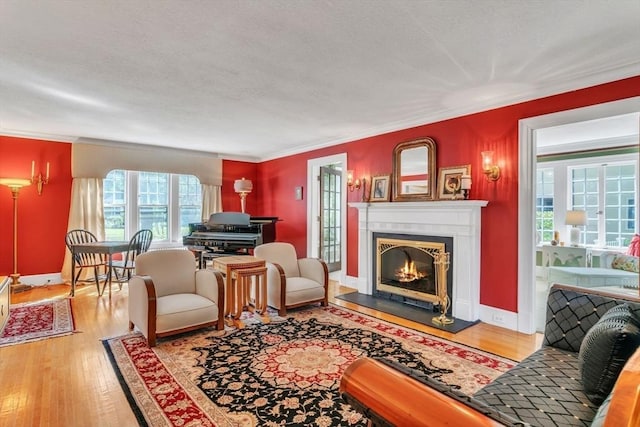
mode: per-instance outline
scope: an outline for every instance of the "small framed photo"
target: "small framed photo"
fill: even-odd
[[[463,165],[461,166],[447,167],[439,168],[437,187],[438,187],[438,199],[463,199],[461,188],[461,179],[463,175],[471,175],[471,165]]]
[[[380,202],[389,201],[390,189],[390,175],[379,175],[377,176],[373,176],[371,182],[371,187],[370,202]]]

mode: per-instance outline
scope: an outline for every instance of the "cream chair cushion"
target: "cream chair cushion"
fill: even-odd
[[[139,255],[136,261],[136,274],[129,282],[129,310],[130,328],[136,325],[148,340],[151,346],[155,345],[155,336],[163,336],[195,329],[204,326],[216,325],[219,329],[223,329],[223,314],[224,288],[221,274],[210,270],[196,270],[196,261],[191,251],[179,250],[154,251]],[[154,311],[156,316],[150,316]]]
[[[326,265],[322,260],[311,258],[298,259],[294,246],[288,243],[276,242],[257,246],[254,250],[255,257],[266,260],[267,272],[267,299],[268,305],[279,310],[281,316],[285,315],[287,309],[312,303],[319,302],[323,305],[327,305],[328,270]]]

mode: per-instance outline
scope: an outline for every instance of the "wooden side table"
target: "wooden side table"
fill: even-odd
[[[264,265],[263,267],[258,267],[239,269],[231,271],[233,286],[236,291],[235,306],[234,312],[239,317],[246,306],[249,311],[257,313],[260,317],[263,323],[268,323],[270,320],[266,311],[267,303],[267,290],[266,286],[267,274],[267,269]],[[253,302],[251,300],[251,288],[255,283],[255,298]]]
[[[226,298],[224,310],[225,316],[231,324],[239,328],[245,327],[240,320],[244,303],[238,299],[242,298],[242,293],[237,290],[239,284],[234,282],[232,272],[236,270],[256,268],[266,266],[265,260],[260,259],[249,255],[235,255],[233,256],[224,256],[213,259],[213,268],[221,271],[226,276],[225,283],[226,287],[225,292]]]

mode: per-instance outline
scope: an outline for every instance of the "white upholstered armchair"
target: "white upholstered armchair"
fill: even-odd
[[[277,309],[280,316],[286,315],[287,309],[319,302],[325,307],[328,303],[327,295],[328,285],[328,268],[324,261],[313,258],[304,258],[298,259],[294,246],[288,243],[274,242],[257,246],[254,250],[254,257],[266,260],[267,272],[267,301],[268,305]]]
[[[149,346],[155,346],[157,338],[214,325],[221,331],[224,327],[224,282],[221,274],[212,270],[197,270],[195,257],[190,251],[177,249],[146,252],[136,257],[136,275],[129,280],[129,328],[133,329],[135,325],[148,340]]]

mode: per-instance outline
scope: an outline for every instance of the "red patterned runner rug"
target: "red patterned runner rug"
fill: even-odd
[[[291,316],[286,321],[252,325],[240,330],[215,331],[210,329],[161,340],[156,348],[150,349],[141,335],[135,334],[104,340],[104,344],[125,392],[141,425],[160,426],[299,426],[303,425],[336,426],[365,426],[367,420],[344,403],[339,395],[339,380],[345,368],[353,361],[363,356],[388,358],[423,372],[468,394],[473,393],[511,367],[515,362],[468,347],[341,308],[331,306],[287,313]]]
[[[69,335],[74,332],[75,327],[70,298],[59,299],[11,305],[9,317],[0,337],[0,347],[5,346],[30,342],[48,338]]]

